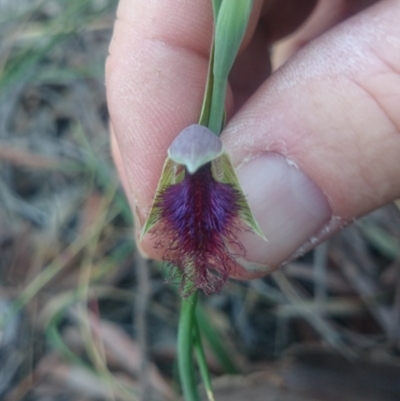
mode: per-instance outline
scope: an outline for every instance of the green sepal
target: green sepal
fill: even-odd
[[[159,222],[160,218],[160,208],[156,206],[156,201],[161,193],[169,186],[180,182],[184,177],[185,172],[183,166],[176,163],[171,159],[168,156],[164,164],[162,172],[150,212],[144,225],[142,229],[140,237],[140,241],[143,239],[144,235],[148,232]]]
[[[265,236],[252,213],[242,189],[231,161],[229,156],[225,151],[220,157],[211,162],[212,166],[212,172],[214,179],[220,182],[231,185],[235,189],[239,192],[240,196],[239,203],[240,206],[239,217],[245,224],[251,228],[251,230],[265,240],[267,240]]]

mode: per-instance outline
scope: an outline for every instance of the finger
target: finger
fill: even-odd
[[[310,41],[334,26],[369,6],[379,0],[319,0],[313,12],[306,22],[295,32],[291,35],[285,38],[274,45],[272,58],[273,70],[278,68],[293,54]]]
[[[270,55],[269,46],[277,39],[290,33],[294,30],[308,17],[315,5],[316,0],[305,0],[301,2],[294,0],[282,0],[278,1],[270,0],[264,2],[259,21],[250,43],[246,43],[246,47],[245,51],[241,52],[236,59],[229,78],[234,98],[234,107],[237,111],[268,77],[271,71]]]
[[[399,1],[385,0],[349,19],[302,49],[268,80],[231,121],[222,137],[238,168],[238,173],[251,207],[269,242],[265,242],[249,232],[242,236],[243,244],[247,250],[246,261],[258,263],[253,265],[254,274],[263,272],[260,265],[276,267],[298,250],[306,250],[354,219],[400,196],[400,115],[397,108],[400,103],[400,5]],[[238,270],[237,275],[249,276],[248,272]]]
[[[175,7],[169,1],[155,2],[121,0],[119,4],[113,36],[106,65],[106,78],[107,94],[110,116],[120,151],[121,162],[126,173],[127,191],[131,200],[140,211],[141,224],[145,218],[153,197],[167,149],[174,135],[184,126],[196,121],[201,104],[203,87],[206,77],[208,47],[211,39],[211,25],[212,11],[205,0],[197,2],[197,9],[195,14],[192,6],[186,1],[175,2]]]

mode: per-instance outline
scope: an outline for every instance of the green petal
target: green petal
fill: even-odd
[[[183,179],[184,175],[184,171],[183,167],[179,165],[169,158],[167,158],[164,164],[162,172],[152,206],[148,217],[142,229],[140,237],[140,242],[146,233],[150,230],[159,222],[160,218],[160,209],[155,206],[155,201],[159,196],[159,194],[169,186],[175,184],[179,182]]]
[[[197,124],[193,124],[182,131],[173,141],[168,150],[168,154],[170,159],[177,163],[185,166],[189,172],[191,174],[195,173],[200,167],[220,156],[223,151],[223,146],[221,140],[212,132],[207,127]]]
[[[253,232],[257,233],[259,236],[265,240],[267,240],[251,211],[238,179],[231,161],[227,153],[224,152],[220,157],[212,162],[212,170],[213,176],[217,181],[232,185],[240,194],[240,198],[239,202],[240,206],[239,216],[242,221],[251,228]]]

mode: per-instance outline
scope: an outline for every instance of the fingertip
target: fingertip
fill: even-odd
[[[212,7],[208,2],[203,1],[190,4],[192,9],[196,7],[197,23],[175,15],[168,19],[168,23],[158,24],[153,18],[160,19],[172,3],[166,1],[151,7],[151,2],[135,2],[128,7],[128,1],[121,1],[110,49],[110,54],[106,63],[106,82],[109,111],[125,172],[125,176],[130,188],[129,197],[134,197],[138,207],[145,213],[150,207],[165,158],[167,148],[177,133],[186,126],[196,122],[200,113],[207,71],[208,57],[200,52],[210,47],[211,31],[205,22],[207,12],[201,9]],[[189,14],[189,2],[181,1],[186,11],[181,10],[180,14]],[[140,21],[135,25],[136,18],[148,21]],[[175,38],[170,37],[174,31]],[[133,11],[138,9],[138,15]],[[150,25],[144,28],[145,23]]]
[[[314,41],[293,57],[260,88],[228,125],[222,137],[235,165],[239,165],[238,174],[255,216],[269,241],[265,244],[251,233],[243,237],[243,245],[247,251],[246,260],[273,267],[312,248],[351,221],[399,197],[400,147],[398,102],[399,96],[399,53],[395,51],[398,41],[400,8],[398,4],[383,1],[349,19]]]
[[[145,0],[120,0],[117,11],[117,19],[128,26],[132,34],[149,40],[160,41],[170,46],[190,49],[193,51],[206,56],[209,52],[212,35],[213,18],[211,1],[207,0],[198,0],[194,1],[180,0],[165,0],[157,2]]]

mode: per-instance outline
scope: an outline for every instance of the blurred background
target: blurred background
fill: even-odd
[[[132,216],[113,167],[109,151],[104,76],[104,65],[117,5],[117,0],[0,0],[0,401],[173,400],[180,396],[175,363],[177,323],[180,299],[163,266],[140,258],[133,243]],[[230,281],[221,294],[202,298],[198,316],[212,374],[216,378],[217,400],[323,400],[400,400],[400,204],[392,204],[361,219],[327,243],[268,277],[250,282]]]

